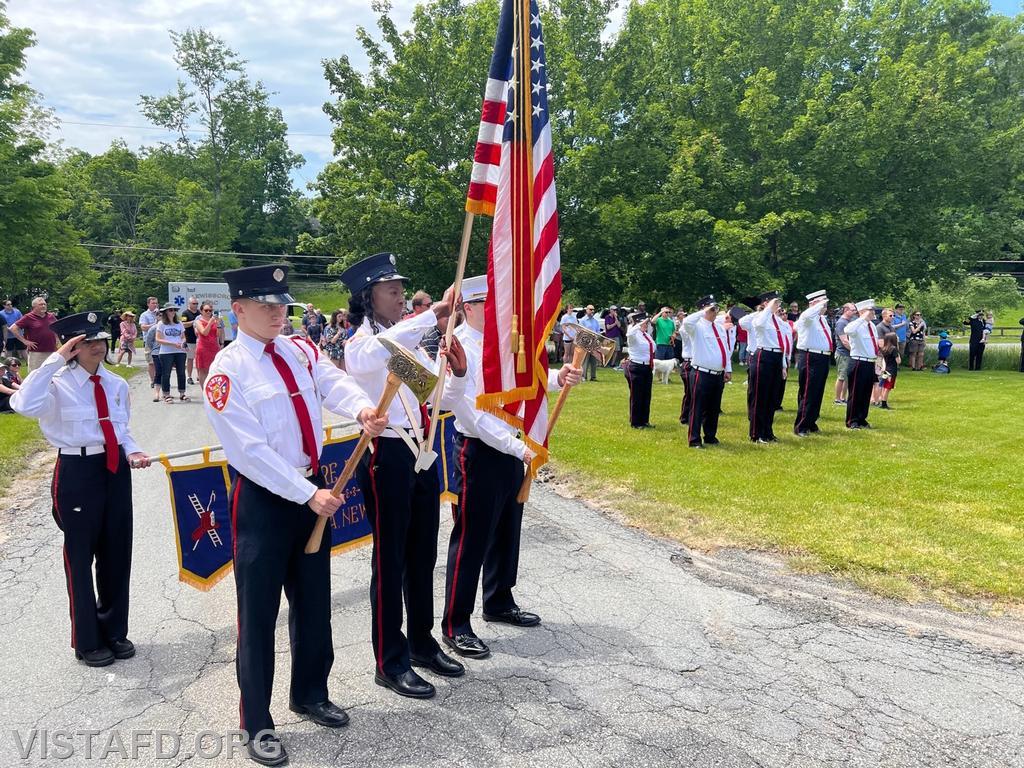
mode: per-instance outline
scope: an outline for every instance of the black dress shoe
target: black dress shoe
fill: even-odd
[[[328,700],[319,703],[304,705],[290,703],[289,707],[291,711],[306,717],[318,725],[333,728],[341,727],[349,724],[349,715],[343,710]]]
[[[709,445],[717,445],[721,442],[717,438],[713,437],[706,437],[704,440],[704,444]]]
[[[109,642],[109,647],[116,659],[122,660],[130,658],[134,656],[136,652],[135,646],[130,640],[122,639]]]
[[[689,444],[690,449],[691,448],[698,449],[704,449],[704,445],[701,443],[693,443]]]
[[[436,691],[434,686],[422,678],[414,670],[410,669],[399,674],[391,675],[376,673],[374,679],[376,684],[388,688],[405,697],[426,699],[434,696]]]
[[[246,745],[247,752],[250,759],[262,765],[269,766],[280,766],[288,763],[288,755],[283,745],[275,734],[264,734],[257,740],[251,740]]]
[[[414,654],[410,655],[411,665],[427,669],[439,675],[447,677],[461,677],[465,672],[465,667],[460,663],[456,661],[439,649],[434,654],[428,657],[420,656]]]
[[[109,648],[104,647],[99,649],[83,652],[75,651],[75,655],[78,660],[90,667],[101,667],[109,665],[113,663],[116,658]]]
[[[796,436],[803,438],[804,437],[808,437],[810,433],[805,430],[801,430],[803,431],[795,431]]]
[[[771,442],[770,440],[763,438],[757,438],[755,442],[759,444],[767,444]]]
[[[688,426],[688,420],[680,419],[680,424],[684,426]]]
[[[459,655],[466,658],[480,659],[487,658],[490,654],[490,649],[480,638],[473,634],[461,634],[454,637],[443,636],[442,641]]]
[[[855,423],[850,425],[846,428],[853,430],[858,430],[861,428],[859,424]]]
[[[873,429],[873,427],[867,422],[863,422],[859,425],[861,429]]]
[[[522,611],[517,607],[501,613],[495,614],[483,613],[484,621],[505,623],[521,627],[530,627],[535,626],[541,623],[540,617],[536,614]]]

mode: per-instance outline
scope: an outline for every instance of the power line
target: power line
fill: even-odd
[[[177,253],[203,255],[216,255],[271,258],[284,259],[308,259],[332,261],[337,261],[337,257],[313,255],[256,253],[203,250],[197,250],[170,248],[160,248],[83,242],[78,244],[85,247],[106,248],[124,250],[163,253]]]
[[[95,263],[91,267],[100,271],[113,272],[119,271],[141,276],[157,278],[164,277],[184,282],[193,281],[212,281],[221,282],[223,278],[220,271],[186,271],[173,268],[163,268]],[[337,282],[337,276],[314,273],[292,273],[289,277],[312,278],[319,278],[327,282]],[[181,277],[181,275],[188,275],[188,277]]]
[[[104,127],[109,127],[140,130],[147,130],[158,131],[170,134],[176,134],[182,132],[177,130],[156,126],[134,125],[103,122],[78,121],[62,119],[58,117],[58,121],[63,124],[72,125]],[[289,135],[325,138],[331,138],[331,134],[324,134],[292,131],[286,127],[286,131]],[[183,129],[185,133],[204,134],[208,132],[201,129]]]

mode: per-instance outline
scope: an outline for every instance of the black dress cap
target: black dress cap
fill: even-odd
[[[85,334],[87,340],[109,339],[110,335],[105,329],[105,315],[97,311],[88,311],[65,316],[56,320],[51,324],[50,329],[59,336],[62,342],[81,334]]]
[[[376,283],[384,281],[397,280],[408,281],[408,278],[398,273],[395,254],[388,252],[381,252],[361,260],[344,271],[340,278],[353,295]]]
[[[289,266],[284,264],[270,264],[227,270],[221,273],[228,285],[228,291],[232,300],[246,298],[265,303],[278,304],[294,303],[294,298],[290,295],[287,281]]]
[[[704,309],[710,306],[717,306],[717,303],[713,295],[708,295],[700,299],[697,304],[698,309]]]

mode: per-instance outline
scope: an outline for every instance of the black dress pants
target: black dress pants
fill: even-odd
[[[473,632],[470,619],[476,601],[477,585],[483,572],[483,613],[499,614],[517,607],[511,592],[517,581],[523,508],[516,498],[524,476],[525,466],[521,460],[490,447],[481,440],[459,435],[456,443],[459,471],[459,504],[453,505],[454,523],[448,550],[444,615],[441,630],[450,637]]]
[[[985,348],[985,344],[978,342],[970,342],[969,347],[969,370],[982,370],[982,361]]]
[[[681,377],[683,388],[683,395],[680,413],[680,423],[685,425],[689,423],[689,416],[692,404],[692,388],[693,384],[692,377],[693,373],[690,359],[682,359],[681,366]]]
[[[818,431],[817,421],[820,415],[820,410],[829,371],[830,361],[829,355],[808,352],[800,349],[797,353],[798,400],[794,429],[795,433]]]
[[[851,365],[848,377],[849,392],[847,402],[846,427],[860,427],[868,425],[868,415],[870,407],[872,389],[877,380],[874,360],[863,360],[851,359]]]
[[[231,509],[237,608],[237,640],[236,671],[240,692],[240,725],[252,738],[262,730],[275,728],[270,709],[275,664],[275,633],[282,588],[288,600],[291,659],[290,700],[304,706],[328,700],[327,680],[334,658],[331,628],[330,536],[325,534],[319,551],[306,555],[304,549],[318,516],[306,505],[285,500],[240,474],[231,487]],[[310,480],[322,488],[324,482],[317,476]]]
[[[724,375],[709,373],[692,368],[691,402],[688,423],[688,442],[690,446],[701,445],[701,430],[706,441],[716,439],[722,397],[724,389]]]
[[[782,353],[758,348],[749,362],[747,397],[748,404],[749,436],[752,441],[774,439],[773,424],[776,404],[778,400],[778,393],[782,380]]]
[[[88,456],[58,455],[51,483],[52,514],[64,537],[62,555],[69,600],[71,625],[71,646],[82,653],[103,648],[113,641],[126,639],[128,630],[129,594],[133,534],[132,491],[129,464],[121,448],[117,473],[107,471],[105,453]]]
[[[631,427],[639,427],[647,425],[650,419],[650,408],[653,379],[653,367],[646,364],[639,364],[631,361],[626,363],[625,374],[630,393],[629,410]]]
[[[397,438],[382,437],[374,440],[374,453],[360,463],[357,475],[366,502],[367,514],[373,533],[370,592],[372,626],[371,637],[377,672],[386,675],[400,674],[410,669],[410,653],[429,658],[441,648],[431,634],[433,626],[433,578],[437,555],[440,506],[440,486],[436,469],[432,467],[422,472],[414,471],[415,458],[404,441]],[[403,595],[408,638],[402,633],[403,613]]]

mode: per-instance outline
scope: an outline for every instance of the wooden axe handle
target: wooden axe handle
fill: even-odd
[[[549,418],[547,433],[547,438],[549,439],[566,400],[571,387],[563,387]],[[517,502],[525,504],[528,500],[532,483],[532,475],[528,467],[519,491],[517,495]],[[580,368],[588,353],[586,349],[574,348],[572,367]]]
[[[354,474],[360,460],[367,449],[372,438],[365,430],[361,435],[341,474],[330,492],[336,498],[340,497],[344,489]],[[378,415],[386,412],[397,393],[402,383],[398,376],[389,371],[385,387],[377,406]],[[328,517],[318,515],[318,519],[305,547],[305,554],[312,554],[320,550]]]

